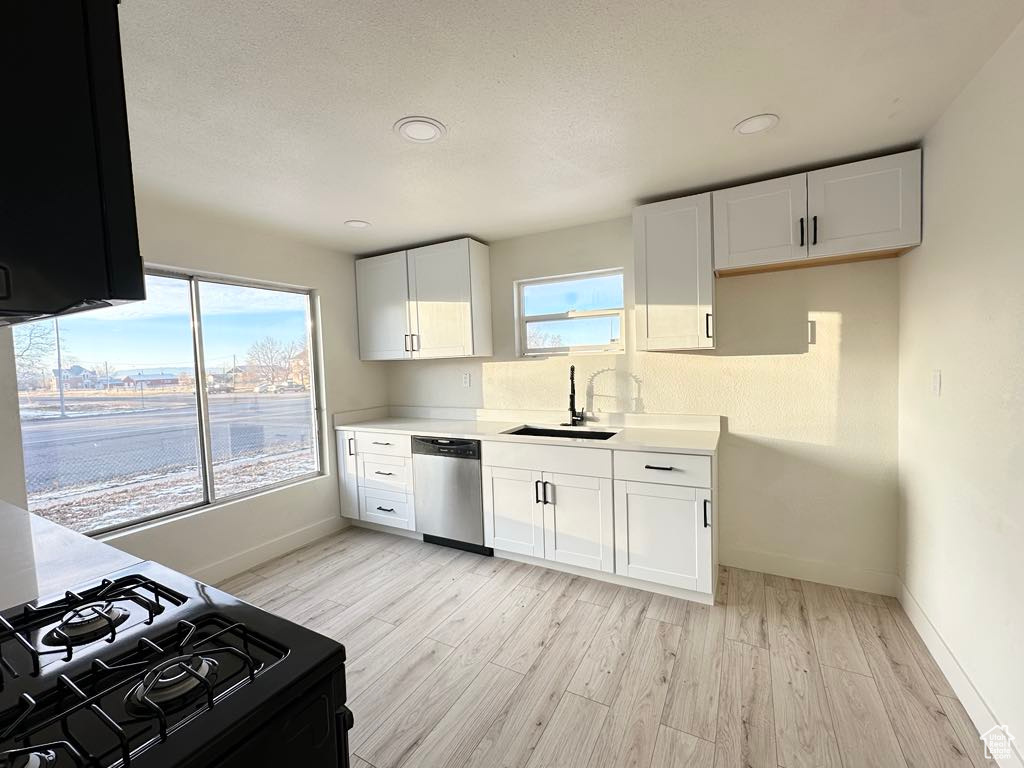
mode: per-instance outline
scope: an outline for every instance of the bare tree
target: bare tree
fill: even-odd
[[[257,371],[263,381],[275,383],[280,379],[286,379],[290,368],[290,363],[292,358],[301,347],[297,342],[285,342],[269,336],[253,344],[247,352],[247,363]]]
[[[35,322],[17,326],[14,331],[14,351],[19,387],[41,386],[48,379],[53,355],[56,349],[56,336],[53,322]]]
[[[564,342],[561,334],[556,334],[541,330],[534,326],[527,326],[527,347],[530,349],[546,349],[564,347]]]

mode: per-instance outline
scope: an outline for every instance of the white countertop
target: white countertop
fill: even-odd
[[[720,432],[709,430],[637,427],[607,427],[600,425],[589,425],[587,429],[617,432],[607,440],[503,434],[508,431],[526,425],[553,427],[557,426],[536,421],[504,422],[472,420],[444,420],[391,417],[336,424],[336,430],[359,430],[403,434],[554,445],[567,445],[599,449],[630,450],[707,455],[713,455],[717,449]]]
[[[0,610],[48,596],[60,596],[64,590],[141,562],[139,558],[0,501]]]

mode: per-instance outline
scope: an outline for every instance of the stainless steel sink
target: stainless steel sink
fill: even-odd
[[[616,432],[603,431],[575,428],[544,427],[525,425],[505,432],[504,434],[531,436],[559,437],[566,438],[598,440],[606,440],[614,436]]]

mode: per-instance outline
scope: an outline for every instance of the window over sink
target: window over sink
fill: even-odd
[[[518,281],[516,285],[517,301],[518,349],[521,356],[564,354],[583,352],[619,352],[623,351],[624,305],[623,270],[616,269]]]
[[[320,472],[320,414],[315,376],[312,296],[309,291],[234,283],[186,275],[154,272],[146,276],[147,300],[18,325],[13,332],[29,510],[80,532],[99,533],[316,475]]]

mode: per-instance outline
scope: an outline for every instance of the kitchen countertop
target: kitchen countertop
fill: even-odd
[[[141,562],[139,558],[75,532],[0,500],[0,611],[41,597],[60,596],[65,589]]]
[[[558,426],[536,422],[506,422],[463,420],[443,420],[392,417],[336,425],[336,429],[372,431],[391,433],[552,445],[564,445],[599,449],[626,450],[712,455],[716,452],[720,432],[709,430],[637,427],[616,427],[591,424],[586,429],[617,432],[614,436],[605,440],[503,434],[528,423],[534,426]]]

